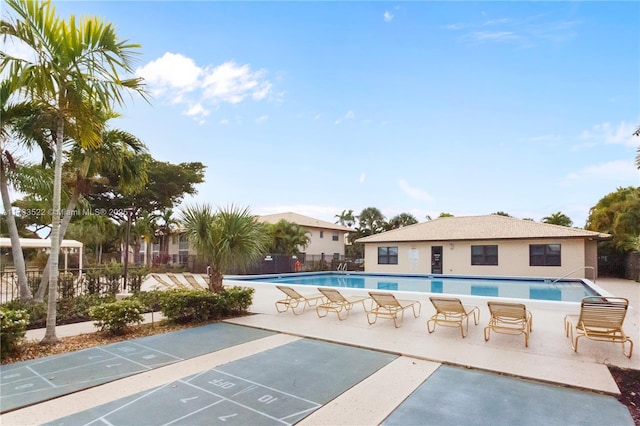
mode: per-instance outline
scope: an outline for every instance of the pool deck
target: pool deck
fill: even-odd
[[[573,351],[563,329],[564,315],[579,313],[579,304],[570,304],[533,301],[525,302],[533,314],[533,328],[527,349],[524,344],[524,337],[493,334],[488,342],[484,342],[483,329],[489,317],[485,299],[459,296],[465,304],[476,304],[481,310],[479,326],[471,324],[468,335],[463,340],[458,329],[438,326],[432,335],[426,331],[426,321],[435,312],[426,294],[400,293],[398,298],[419,300],[422,304],[422,314],[416,319],[408,312],[401,327],[395,329],[391,320],[382,319],[370,326],[361,307],[357,306],[346,320],[340,322],[333,313],[320,319],[313,308],[300,315],[276,312],[274,302],[284,295],[272,285],[252,282],[255,293],[251,310],[254,315],[233,319],[226,322],[279,332],[270,338],[244,344],[158,369],[152,373],[141,374],[2,415],[2,424],[39,424],[113,400],[200,371],[203,365],[210,367],[278,346],[300,337],[339,343],[401,355],[398,359],[328,403],[304,419],[299,424],[379,424],[442,364],[466,367],[503,374],[509,377],[522,378],[614,395],[620,392],[607,368],[607,364],[640,370],[640,354],[637,348],[631,359],[624,356],[619,344],[610,344],[581,339],[578,354]],[[640,340],[640,283],[619,279],[598,279],[596,284],[613,295],[629,298],[630,306],[623,328],[637,345]],[[58,327],[58,337],[95,331],[90,323]],[[344,295],[367,294],[365,289],[340,288]],[[33,330],[26,335],[30,339],[40,339],[43,330]],[[308,286],[293,286],[303,293],[315,293],[315,289]],[[371,392],[371,389],[393,389],[393,392]]]

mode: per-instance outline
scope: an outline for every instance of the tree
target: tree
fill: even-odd
[[[185,195],[197,195],[196,185],[204,181],[204,173],[206,166],[199,162],[194,162],[175,164],[155,160],[149,156],[148,160],[148,180],[143,190],[136,193],[124,193],[109,183],[98,185],[95,191],[87,197],[93,207],[107,210],[115,213],[113,218],[121,221],[126,219],[126,215],[116,213],[124,211],[124,209],[134,207],[138,211],[153,214],[176,207],[184,199]],[[110,173],[104,176],[110,181],[116,182],[117,174]]]
[[[379,209],[373,207],[369,207],[362,210],[360,214],[357,218],[359,223],[358,230],[362,235],[359,235],[358,238],[379,233],[384,231],[385,227],[385,218]]]
[[[282,219],[275,224],[269,225],[272,238],[272,242],[271,251],[274,253],[280,253],[290,255],[296,255],[300,253],[300,248],[304,249],[309,245],[310,241],[309,231],[298,224]]]
[[[169,248],[169,242],[168,238],[175,228],[179,223],[178,219],[173,216],[174,213],[172,209],[166,209],[160,214],[156,215],[156,218],[162,222],[156,227],[156,235],[160,237],[160,255],[163,260],[168,258]]]
[[[77,144],[73,145],[66,155],[68,159],[63,166],[63,176],[64,188],[69,189],[70,194],[66,209],[60,224],[60,240],[64,238],[71,219],[79,216],[76,210],[86,196],[94,191],[95,185],[106,181],[105,175],[110,175],[115,181],[109,182],[122,192],[127,194],[139,191],[144,187],[147,181],[148,161],[147,149],[143,142],[133,135],[123,130],[110,128],[106,125],[110,120],[120,116],[110,111],[96,110],[95,114],[101,116],[104,123],[99,136],[101,143],[96,147],[83,147]],[[46,286],[49,280],[50,256],[43,274],[39,288],[36,295],[36,300],[42,300]],[[88,211],[90,215],[105,215],[109,210],[91,209],[87,205],[82,211]]]
[[[637,149],[637,153],[636,157],[635,162],[637,168],[640,169],[640,144]],[[640,125],[635,132],[632,134],[635,136],[640,137]]]
[[[337,219],[335,223],[342,225],[342,226],[351,227],[355,224],[356,220],[355,216],[353,214],[353,210],[343,210],[341,214],[337,214],[335,215],[336,219]]]
[[[8,148],[8,143],[13,133],[29,148],[39,142],[46,160],[51,160],[51,150],[41,137],[35,137],[35,126],[25,126],[24,124],[32,121],[34,117],[41,115],[41,112],[33,102],[12,102],[11,98],[17,91],[17,85],[15,81],[7,79],[0,84],[0,115],[1,119],[0,136],[0,192],[5,213],[7,226],[11,242],[13,262],[17,274],[20,299],[25,300],[33,299],[27,280],[24,256],[19,238],[19,233],[12,207],[8,189],[10,176],[16,171],[18,162]]]
[[[498,211],[491,214],[494,215],[498,215],[508,217],[512,217],[509,214],[502,211]]]
[[[409,213],[402,213],[395,216],[388,221],[385,230],[389,230],[401,228],[407,226],[418,223],[417,219]]]
[[[211,270],[210,291],[219,292],[223,289],[222,281],[224,272],[237,271],[243,272],[260,260],[269,247],[269,236],[264,225],[258,221],[257,217],[252,215],[248,208],[241,209],[232,205],[215,213],[213,207],[207,204],[188,207],[183,210],[182,222],[184,226],[188,240],[200,256],[209,263]]]
[[[566,215],[560,212],[557,212],[543,218],[542,222],[550,224],[558,225],[567,227],[571,227],[573,224],[572,220]]]
[[[55,113],[55,154],[52,231],[51,240],[51,260],[46,333],[41,343],[52,344],[58,342],[55,331],[56,321],[57,284],[59,262],[61,209],[60,197],[62,182],[63,142],[65,138],[65,125],[72,124],[80,138],[75,141],[84,146],[97,146],[99,142],[99,124],[93,120],[93,109],[86,106],[98,104],[109,106],[123,103],[123,91],[127,89],[143,94],[141,78],[123,79],[120,72],[133,73],[133,54],[138,45],[119,40],[112,25],[91,17],[83,18],[77,21],[73,15],[66,21],[56,17],[51,1],[15,0],[6,0],[6,4],[18,15],[13,22],[2,20],[1,32],[5,38],[13,37],[32,49],[35,54],[29,59],[12,57],[0,51],[0,65],[4,69],[9,66],[9,73],[20,78],[26,97],[40,105],[48,105]]]
[[[635,243],[640,235],[640,187],[620,187],[614,192],[608,194],[599,200],[597,204],[591,208],[589,214],[585,228],[589,230],[611,234],[613,238],[609,241],[599,242],[599,254],[607,256],[608,260],[606,266],[610,272],[623,276],[625,252],[635,248]]]

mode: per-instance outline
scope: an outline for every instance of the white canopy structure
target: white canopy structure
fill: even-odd
[[[64,270],[67,271],[68,259],[68,254],[78,252],[79,254],[79,273],[82,274],[83,254],[83,243],[75,240],[61,240],[61,251],[64,255]],[[32,248],[51,249],[51,239],[25,238],[20,238],[20,243],[22,248]],[[11,242],[10,238],[0,238],[0,248],[11,247]]]

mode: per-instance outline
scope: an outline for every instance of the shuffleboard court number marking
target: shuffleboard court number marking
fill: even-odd
[[[235,383],[234,383],[230,381],[226,381],[223,379],[218,379],[207,382],[217,387],[219,387],[223,389],[229,389],[235,386]]]
[[[266,394],[257,399],[259,400],[258,401],[263,403],[265,404],[269,404],[276,401],[278,398],[268,394]]]
[[[18,377],[22,376],[21,375],[20,373],[14,373],[16,374],[11,374],[3,376],[2,379],[4,380],[13,378]]]
[[[237,416],[237,413],[234,413],[234,414],[223,416],[219,416],[218,419],[219,420],[224,422],[229,418],[236,416]]]
[[[193,396],[195,397],[183,398],[179,400],[183,403],[184,403],[194,400],[195,400],[199,398],[198,396]]]
[[[28,383],[26,384],[25,384],[14,387],[15,390],[20,390],[27,389],[34,386],[34,384],[32,383]]]

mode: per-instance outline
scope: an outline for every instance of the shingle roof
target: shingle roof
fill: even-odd
[[[483,216],[451,217],[445,217],[426,222],[420,223],[358,239],[357,242],[365,243],[384,242],[420,241],[478,240],[501,239],[561,238],[585,238],[608,239],[611,235],[587,230],[524,220],[498,215],[485,215]]]
[[[282,213],[258,216],[258,219],[262,222],[274,224],[283,219],[289,222],[295,223],[304,227],[309,227],[353,232],[352,229],[341,225],[324,221],[306,216],[291,212],[285,212],[287,213]]]

